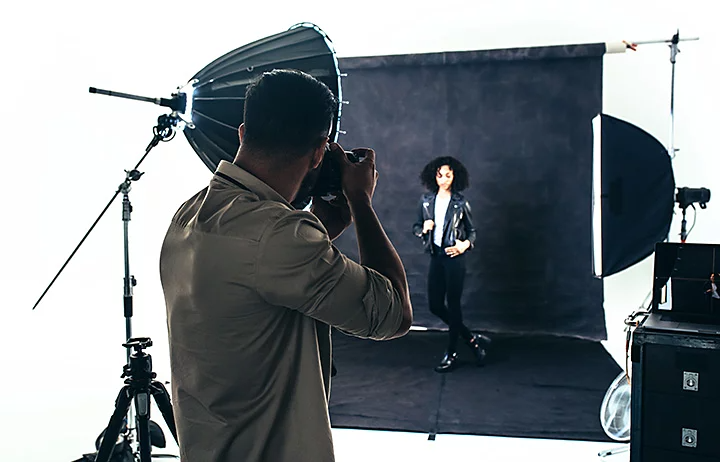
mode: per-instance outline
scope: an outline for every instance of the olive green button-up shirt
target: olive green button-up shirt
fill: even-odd
[[[172,395],[182,462],[328,462],[334,460],[328,409],[331,360],[330,325],[353,336],[383,340],[395,334],[402,321],[402,301],[387,278],[346,258],[330,241],[324,226],[313,213],[295,210],[273,189],[235,164],[222,161],[209,185],[181,206],[173,218],[162,247],[160,262],[161,279],[166,301],[172,375]]]

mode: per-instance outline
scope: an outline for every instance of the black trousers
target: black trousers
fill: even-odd
[[[472,332],[463,324],[461,302],[466,270],[466,255],[464,254],[454,257],[447,256],[443,249],[433,245],[432,253],[428,277],[428,299],[430,311],[448,325],[449,331],[448,353],[456,352],[457,341],[460,336],[468,343],[472,338]]]

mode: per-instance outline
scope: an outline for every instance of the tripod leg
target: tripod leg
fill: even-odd
[[[147,388],[136,393],[135,398],[136,421],[137,425],[139,445],[140,461],[143,462],[151,462],[151,440],[149,427],[150,413],[150,394]]]
[[[161,382],[153,381],[150,386],[150,390],[155,399],[157,405],[172,435],[177,443],[178,441],[173,411],[169,394],[165,387]]]
[[[116,400],[115,410],[106,429],[99,449],[94,462],[107,462],[109,461],[118,438],[121,427],[128,412],[132,400],[133,390],[128,386],[124,386],[121,390]]]

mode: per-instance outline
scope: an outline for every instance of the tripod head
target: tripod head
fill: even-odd
[[[143,350],[152,346],[152,339],[144,337],[130,339],[122,345],[128,349],[132,349],[129,359],[129,363],[124,366],[122,377],[127,378],[126,382],[132,384],[147,385],[150,381],[156,377],[156,373],[152,372],[152,357]]]
[[[150,338],[142,337],[132,338],[128,340],[128,342],[123,344],[124,347],[129,348],[133,348],[133,354],[143,353],[143,349],[152,346],[152,341]]]

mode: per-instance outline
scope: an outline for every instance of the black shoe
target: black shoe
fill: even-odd
[[[476,366],[481,367],[485,365],[486,351],[485,349],[479,346],[471,348],[475,357]]]
[[[486,351],[484,347],[490,344],[491,340],[487,337],[480,334],[475,334],[470,342],[468,342],[471,349],[475,357],[476,365],[480,367],[485,365]]]
[[[448,351],[445,355],[440,364],[433,369],[437,372],[442,373],[449,372],[455,368],[457,364],[457,353],[449,353]]]
[[[491,338],[482,334],[473,334],[473,338],[470,342],[471,347],[472,346],[474,342],[475,343],[481,346],[486,347],[490,346],[492,342]]]

